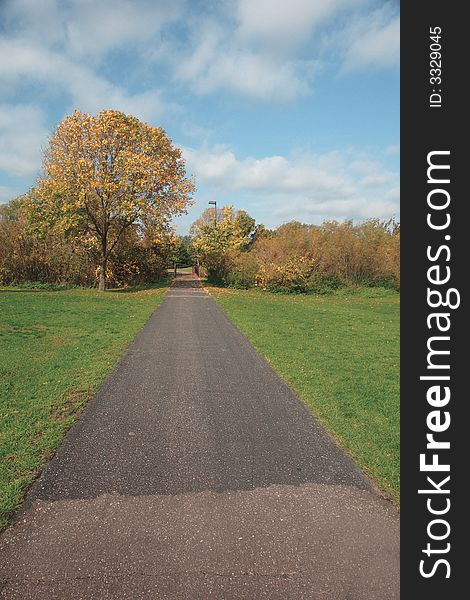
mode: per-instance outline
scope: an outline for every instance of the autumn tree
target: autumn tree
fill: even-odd
[[[173,242],[169,259],[170,263],[172,264],[176,263],[183,266],[188,266],[192,264],[193,260],[191,249],[191,240],[190,236],[176,236]]]
[[[174,146],[163,129],[150,126],[133,117],[111,109],[94,116],[76,111],[60,123],[50,140],[43,162],[44,172],[31,196],[30,211],[32,223],[42,228],[55,228],[70,236],[90,235],[97,241],[99,254],[99,290],[106,288],[106,272],[108,261],[120,239],[129,228],[134,228],[141,237],[158,239],[162,231],[167,231],[172,217],[185,212],[194,190],[193,182],[186,177],[185,166],[180,150]]]
[[[255,230],[255,220],[243,210],[235,211],[231,205],[218,210],[217,222],[214,218],[213,209],[206,209],[199,219],[191,225],[190,233],[193,239],[193,250],[195,254],[207,270],[209,279],[216,281],[223,280],[235,252],[245,250],[249,245]]]

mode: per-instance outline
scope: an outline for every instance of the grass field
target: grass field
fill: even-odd
[[[345,449],[352,455],[363,469],[395,503],[399,504],[399,295],[391,291],[376,289],[361,289],[324,296],[277,294],[255,290],[239,290],[208,287],[209,291],[230,318],[300,396]]]
[[[52,291],[12,288],[0,289],[0,528],[7,523],[7,516],[19,503],[26,487],[34,478],[43,464],[51,455],[87,401],[114,365],[163,297],[166,287],[162,285],[151,289],[111,291],[100,293],[94,290],[76,289]]]

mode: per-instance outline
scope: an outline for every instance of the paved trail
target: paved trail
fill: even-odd
[[[164,300],[85,411],[31,491],[20,519],[1,537],[0,597],[13,600],[200,599],[390,600],[398,598],[398,515],[389,503],[378,497],[358,468],[327,436],[304,406],[229,321],[191,275],[178,278]]]

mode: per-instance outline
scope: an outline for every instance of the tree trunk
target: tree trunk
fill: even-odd
[[[103,226],[103,232],[101,238],[101,251],[100,270],[100,274],[98,290],[104,292],[106,288],[106,275],[108,255],[108,248],[107,241],[108,229],[105,223]]]
[[[106,257],[102,257],[100,263],[100,273],[98,290],[101,291],[105,291],[106,287],[106,277],[107,259]]]

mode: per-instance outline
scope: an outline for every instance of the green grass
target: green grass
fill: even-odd
[[[255,290],[239,290],[210,287],[210,292],[231,319],[299,395],[344,448],[352,455],[367,474],[377,483],[378,487],[398,505],[399,499],[399,294],[390,290],[367,288],[339,292],[328,296],[277,294]]]
[[[51,455],[92,394],[115,365],[125,349],[163,298],[167,286],[163,284],[152,288],[99,292],[87,289],[52,290],[9,288],[0,288],[0,527],[7,525],[8,515],[20,502],[25,490]]]

